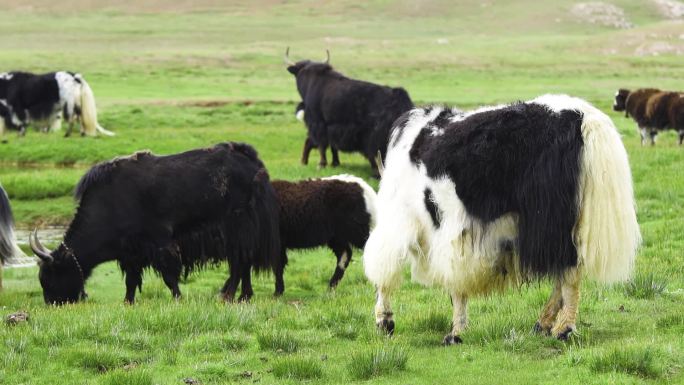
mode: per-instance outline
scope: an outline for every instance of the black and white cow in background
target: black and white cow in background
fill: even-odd
[[[74,123],[80,122],[82,135],[94,136],[99,133],[112,137],[113,133],[101,127],[98,123],[94,96],[91,88],[81,74],[62,71],[38,75],[25,72],[16,71],[0,73],[0,134],[9,129],[18,129],[23,136],[28,125],[34,125],[47,131],[58,130],[63,119],[68,124],[67,137],[71,133]]]
[[[333,155],[332,166],[339,165],[338,151],[351,152],[359,152],[367,158],[376,176],[377,172],[376,157],[379,151],[384,160],[388,139],[392,124],[396,118],[414,106],[407,92],[402,88],[391,88],[348,78],[333,69],[329,63],[329,53],[325,62],[315,62],[304,60],[294,63],[288,58],[289,47],[285,56],[288,71],[295,76],[298,91],[302,99],[297,111],[297,116],[301,113],[299,108],[303,106],[303,118],[308,130],[301,161],[307,165],[310,151],[315,147],[319,148],[320,156],[319,166],[323,167],[327,166],[326,151],[329,144]]]
[[[393,130],[377,200],[377,222],[364,249],[365,274],[377,288],[375,315],[378,326],[391,333],[395,327],[389,298],[400,284],[402,265],[411,264],[413,279],[424,284],[440,284],[450,292],[453,304],[453,328],[444,339],[446,345],[458,343],[467,324],[466,305],[469,297],[537,278],[550,277],[555,282],[553,291],[534,329],[564,340],[575,330],[581,276],[608,283],[627,279],[631,274],[640,237],[636,216],[631,174],[626,151],[615,127],[609,117],[583,100],[563,95],[545,95],[533,100],[461,113],[440,107],[414,109],[397,120]]]

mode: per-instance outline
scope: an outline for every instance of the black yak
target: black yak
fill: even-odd
[[[349,175],[338,175],[320,179],[312,179],[293,182],[278,180],[272,182],[280,203],[280,221],[282,253],[282,259],[287,260],[287,249],[302,249],[328,245],[334,253],[337,259],[335,270],[329,282],[331,288],[336,287],[343,276],[352,258],[352,247],[363,248],[374,222],[376,193],[363,179]],[[276,292],[282,292],[284,285],[280,279],[280,288],[276,287]]]
[[[85,296],[84,286],[94,267],[106,261],[116,260],[125,274],[127,303],[133,303],[136,289],[141,287],[143,269],[151,267],[159,273],[175,298],[181,295],[178,284],[181,273],[209,261],[229,261],[230,277],[220,291],[226,300],[233,301],[238,284],[242,280],[241,300],[248,300],[253,293],[250,278],[252,269],[259,271],[279,268],[280,242],[278,223],[278,201],[264,166],[251,146],[239,143],[223,143],[212,147],[166,156],[156,156],[146,151],[96,165],[81,178],[75,193],[79,206],[61,244],[52,252],[45,249],[34,234],[30,239],[32,250],[41,259],[39,277],[46,303],[74,302]]]
[[[564,340],[575,330],[581,277],[585,275],[598,281],[611,282],[627,279],[631,274],[640,237],[628,158],[619,134],[609,117],[583,100],[563,95],[545,95],[528,102],[485,108],[465,113],[439,107],[412,110],[396,121],[378,194],[377,223],[365,246],[363,260],[366,275],[377,288],[376,323],[391,334],[395,326],[389,298],[399,285],[403,264],[411,264],[413,279],[426,285],[437,284],[450,291],[453,307],[453,327],[443,340],[446,345],[458,343],[467,324],[466,308],[469,297],[536,278],[549,277],[555,281],[554,290],[537,323],[536,330]]]
[[[378,176],[376,157],[379,152],[384,160],[389,132],[395,119],[414,106],[407,92],[402,88],[392,88],[349,78],[334,70],[329,63],[329,55],[325,62],[315,62],[304,60],[294,63],[288,58],[289,48],[285,56],[288,71],[295,76],[297,88],[304,108],[304,118],[308,131],[303,152],[302,163],[307,165],[309,152],[314,147],[318,147],[320,154],[319,166],[323,167],[327,166],[326,151],[330,144],[332,155],[332,166],[339,165],[338,151],[349,152],[359,152],[367,158],[371,165],[374,175]]]

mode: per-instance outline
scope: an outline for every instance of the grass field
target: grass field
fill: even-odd
[[[570,14],[571,1],[463,1],[455,6],[446,1],[375,0],[359,5],[347,0],[318,2],[258,0],[225,5],[213,0],[133,3],[77,0],[24,2],[7,0],[0,15],[0,70],[22,69],[40,72],[66,68],[83,73],[95,91],[102,125],[118,134],[112,138],[71,138],[31,131],[23,138],[11,133],[0,147],[0,180],[8,192],[20,229],[68,224],[75,208],[70,194],[82,173],[95,162],[147,148],[162,155],[233,139],[254,144],[273,178],[294,179],[352,172],[370,181],[370,168],[359,155],[341,154],[342,167],[317,171],[315,153],[308,167],[298,163],[305,132],[293,114],[297,96],[292,76],[285,71],[281,56],[288,45],[294,58],[322,59],[329,47],[334,67],[350,76],[406,88],[418,104],[447,103],[464,108],[530,98],[546,92],[565,92],[587,99],[611,115],[622,134],[630,156],[644,241],[633,282],[606,288],[586,282],[583,286],[578,335],[565,343],[532,334],[532,326],[551,289],[547,281],[472,301],[465,344],[445,349],[438,344],[449,328],[451,309],[446,293],[410,283],[408,276],[395,299],[396,334],[391,340],[376,333],[372,313],[375,292],[363,275],[359,250],[339,288],[333,292],[325,288],[335,261],[329,249],[290,253],[284,297],[272,299],[273,281],[269,276],[255,278],[255,297],[250,304],[225,305],[216,295],[228,273],[225,265],[192,274],[181,288],[185,297],[176,303],[158,276],[148,273],[136,306],[123,305],[124,283],[116,264],[99,266],[86,286],[91,297],[84,303],[57,308],[44,306],[36,268],[5,270],[0,302],[1,317],[20,310],[29,311],[31,321],[13,327],[0,325],[0,384],[194,384],[255,383],[502,384],[684,384],[684,153],[672,133],[662,135],[656,147],[641,147],[633,122],[609,110],[616,88],[650,86],[684,91],[683,57],[659,51],[657,47],[684,47],[684,23],[663,18],[649,1],[615,0],[636,27],[624,30],[583,23]]]

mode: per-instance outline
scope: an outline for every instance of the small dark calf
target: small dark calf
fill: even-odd
[[[280,180],[271,181],[281,205],[280,216],[281,260],[287,260],[287,249],[304,249],[326,245],[332,249],[337,258],[337,264],[329,283],[330,288],[334,288],[342,278],[352,258],[352,246],[359,248],[364,246],[374,222],[376,192],[361,178],[349,175],[339,175],[333,177],[292,182]],[[281,274],[276,273],[276,293],[283,293],[284,287]]]

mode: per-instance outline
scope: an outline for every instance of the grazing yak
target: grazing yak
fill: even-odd
[[[330,144],[333,159],[332,166],[339,165],[338,151],[351,152],[359,152],[367,158],[371,165],[374,175],[377,176],[376,156],[379,152],[384,160],[389,133],[394,120],[414,106],[407,92],[402,88],[391,88],[348,78],[333,69],[329,63],[329,54],[325,62],[313,62],[309,60],[303,60],[296,63],[289,60],[289,47],[285,55],[288,71],[295,76],[297,88],[302,100],[304,111],[303,118],[308,130],[303,152],[302,163],[307,165],[309,153],[313,147],[318,147],[320,154],[319,166],[323,167],[327,166],[326,151]]]
[[[38,125],[47,131],[59,129],[62,119],[68,123],[68,129],[65,136],[69,136],[75,122],[79,121],[82,135],[94,136],[99,133],[110,136],[115,134],[104,129],[98,123],[94,96],[92,90],[81,74],[62,71],[38,75],[30,73],[17,71],[13,72],[0,73],[0,134],[9,129],[17,129],[23,135],[29,124]]]
[[[272,183],[280,202],[280,228],[282,251],[281,259],[287,261],[287,249],[303,249],[327,245],[333,251],[337,258],[336,268],[329,282],[331,288],[335,288],[343,276],[352,258],[352,246],[359,248],[364,246],[374,222],[376,193],[363,179],[349,175],[340,175],[325,178],[305,180],[294,182],[275,180]],[[276,272],[276,292],[282,293],[284,285]]]
[[[632,117],[637,123],[643,146],[648,137],[654,146],[658,132],[663,130],[672,129],[677,131],[679,135],[679,144],[681,145],[684,139],[684,94],[677,92],[670,92],[652,88],[634,90],[620,89],[616,92],[613,108],[616,111],[624,111],[626,117]]]
[[[0,290],[2,287],[2,265],[7,261],[15,257],[23,256],[23,252],[18,248],[14,232],[12,211],[8,197],[1,184],[0,187]]]
[[[81,178],[75,193],[79,206],[61,244],[52,253],[41,245],[36,234],[30,237],[31,248],[40,259],[39,277],[46,303],[74,302],[85,297],[84,285],[96,265],[116,259],[125,275],[126,289],[125,301],[133,304],[136,289],[141,288],[143,269],[150,267],[157,271],[176,299],[181,295],[178,285],[182,270],[188,271],[207,262],[229,261],[230,275],[221,291],[225,300],[232,301],[241,280],[243,285],[240,300],[248,300],[252,295],[251,270],[279,269],[280,245],[277,198],[270,183],[268,173],[252,147],[241,143],[223,143],[212,147],[166,156],[156,156],[146,151],[96,165]]]
[[[628,278],[633,268],[636,250],[640,242],[631,177],[627,154],[616,129],[609,117],[583,100],[563,95],[545,95],[530,101],[486,108],[464,113],[437,107],[411,110],[395,123],[378,194],[377,223],[366,244],[363,257],[365,273],[378,290],[375,315],[378,326],[391,334],[395,328],[389,297],[399,286],[403,264],[411,264],[413,279],[424,284],[437,284],[449,290],[453,305],[453,328],[443,341],[447,345],[461,342],[461,334],[467,325],[466,306],[469,297],[541,277],[550,277],[555,283],[550,299],[544,307],[535,329],[565,340],[575,329],[581,277],[585,275],[602,282],[614,282]]]

